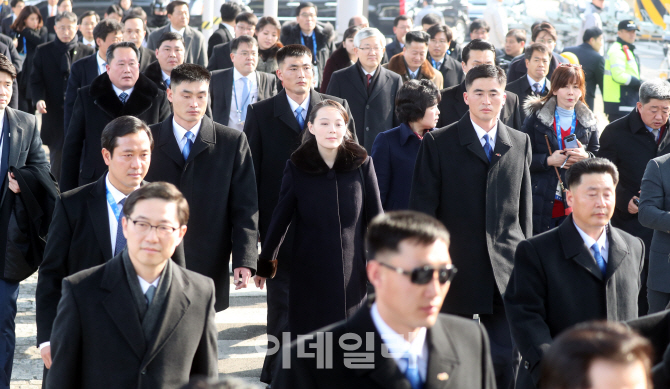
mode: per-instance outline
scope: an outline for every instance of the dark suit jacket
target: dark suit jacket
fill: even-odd
[[[184,63],[191,63],[203,66],[207,66],[207,61],[204,38],[201,32],[189,26],[186,26],[183,36],[185,45],[184,58]],[[170,32],[171,23],[164,27],[160,28],[151,33],[147,39],[147,49],[152,50],[157,49],[159,38],[166,32]]]
[[[66,53],[60,53],[56,45],[61,42],[51,41],[38,46],[33,61],[32,73],[30,78],[32,99],[36,102],[44,99],[48,112],[42,116],[41,136],[45,145],[61,146],[64,138],[64,98],[66,91],[69,73],[69,69],[62,67],[67,60],[63,57],[70,55]],[[70,64],[94,53],[93,49],[79,42],[72,52]]]
[[[285,166],[291,155],[300,144],[301,130],[288,102],[286,91],[283,90],[272,98],[250,105],[248,108],[244,131],[248,139],[253,161],[257,187],[259,212],[259,230],[262,243],[263,242],[271,221],[273,212],[277,204]],[[346,101],[339,98],[321,94],[311,89],[308,116],[313,106],[326,99],[332,99],[342,104],[351,118],[351,112]],[[287,258],[280,262],[281,266],[287,266],[292,254],[292,227],[280,249],[278,258]],[[348,129],[355,135],[355,129],[354,120],[349,120]]]
[[[347,101],[352,111],[353,117],[357,125],[357,136],[360,143],[370,152],[375,139],[379,133],[386,131],[399,125],[395,112],[395,97],[403,82],[401,76],[381,66],[378,67],[379,73],[368,91],[358,63],[344,69],[336,71],[332,76],[328,86],[327,94],[338,97]]]
[[[166,119],[171,113],[170,105],[165,93],[157,88],[154,83],[141,74],[136,83],[134,89],[125,105],[121,102],[113,89],[109,76],[105,73],[96,78],[90,86],[84,87],[79,90],[70,123],[66,133],[62,157],[61,178],[60,182],[61,190],[65,191],[97,180],[107,169],[101,154],[100,137],[105,126],[114,119],[124,115],[131,115],[143,120],[150,125]]]
[[[97,53],[96,51],[94,54],[79,60],[73,63],[70,70],[70,75],[67,82],[67,86],[65,95],[64,116],[64,130],[67,132],[71,118],[74,105],[79,89],[91,84],[94,79],[99,75],[98,65],[96,57]]]
[[[534,389],[539,381],[539,363],[555,337],[568,328],[576,324],[591,320],[627,321],[638,316],[638,294],[641,287],[640,276],[644,261],[644,246],[641,240],[609,225],[608,238],[609,246],[606,275],[603,276],[590,250],[585,244],[575,226],[571,215],[558,227],[520,243],[514,258],[514,267],[504,299],[506,312],[513,337],[523,359],[516,388]]]
[[[141,46],[139,49],[140,51],[140,72],[144,72],[148,66],[152,63],[157,60],[154,50],[151,50]]]
[[[36,298],[37,345],[49,341],[58,303],[61,297],[61,285],[64,278],[80,271],[104,264],[113,257],[112,246],[110,238],[108,208],[106,196],[106,175],[102,175],[96,182],[88,184],[62,194],[56,205],[49,231],[43,262],[40,266]],[[181,266],[185,266],[183,245],[179,245],[173,256],[173,260]]]
[[[391,58],[397,54],[401,53],[403,50],[397,38],[393,38],[392,42],[386,45],[386,50],[385,52],[389,59],[390,58]]]
[[[194,258],[185,264],[188,269],[212,278],[216,287],[216,311],[227,309],[230,280],[228,266],[232,252],[233,268],[246,267],[255,273],[258,256],[257,241],[258,206],[254,172],[250,149],[245,135],[239,131],[215,123],[207,117],[203,117],[201,126],[186,163],[183,158],[173,131],[173,116],[169,116],[165,121],[151,126],[155,144],[150,167],[146,179],[150,181],[167,181],[178,187],[190,204],[189,233],[184,239],[184,249],[187,258]]]
[[[47,378],[46,387],[51,389],[64,388],[80,389],[129,388],[147,389],[152,388],[179,389],[193,376],[200,375],[217,377],[217,332],[215,322],[213,281],[178,266],[171,266],[172,278],[164,307],[152,338],[145,339],[138,310],[132,308],[136,303],[129,285],[121,257],[122,253],[115,257],[106,264],[80,272],[63,280],[63,296],[60,301],[51,341],[53,362]]]
[[[317,45],[316,62],[319,74],[318,80],[319,80],[318,88],[323,78],[325,65],[329,57],[331,56],[335,49],[334,41],[327,35],[327,32],[324,28],[317,24],[315,28],[315,34]],[[282,28],[282,32],[280,39],[283,45],[296,44],[301,44],[301,32],[300,27],[297,23],[289,28]],[[313,46],[308,48],[312,50]]]
[[[633,329],[649,340],[654,348],[655,364],[652,370],[653,383],[655,388],[665,388],[670,387],[670,348],[667,346],[670,345],[670,310],[666,310],[629,321],[626,323]]]
[[[529,83],[528,78],[524,76],[515,81],[507,84],[505,88],[507,92],[511,92],[516,95],[519,100],[521,107],[519,111],[522,125],[526,118],[526,113],[523,108],[525,102],[527,98],[532,96],[536,96],[531,85]],[[550,81],[546,78],[546,83],[541,95],[541,96],[545,96],[549,92],[550,86]],[[519,130],[523,130],[520,127]]]
[[[227,126],[229,123],[230,110],[233,103],[233,93],[232,93],[234,74],[234,67],[229,69],[213,71],[210,83],[210,94],[213,117],[213,121]],[[256,71],[256,81],[258,89],[257,101],[262,101],[271,97],[277,94],[277,78],[272,74]],[[238,100],[242,97],[238,95]]]
[[[494,293],[504,295],[513,266],[513,257],[517,244],[532,235],[532,204],[530,168],[532,153],[529,136],[499,123],[491,163],[487,158],[470,118],[467,114],[458,122],[445,128],[429,132],[424,136],[416,161],[410,197],[410,209],[424,212],[443,222],[451,234],[450,252],[452,261],[459,271],[451,286],[442,308],[443,312],[467,315],[492,313]]]
[[[441,100],[438,106],[440,112],[440,116],[436,127],[439,128],[447,126],[460,120],[465,114],[469,112],[469,106],[464,102],[463,93],[466,92],[465,85],[465,81],[460,84],[441,90]],[[516,94],[508,92],[506,100],[499,117],[503,124],[516,130],[521,131],[523,123],[521,119],[519,100]]]
[[[315,333],[310,334],[307,338],[293,342],[289,352],[291,368],[279,369],[279,374],[272,384],[278,388],[313,389],[359,388],[378,389],[410,389],[410,383],[391,356],[382,354],[386,348],[370,313],[370,308],[364,306],[352,318],[318,330],[332,336],[332,368],[322,368],[315,358],[298,357],[298,350],[307,350],[316,345]],[[495,388],[495,376],[490,355],[488,337],[483,327],[468,320],[449,315],[440,314],[434,325],[427,330],[426,341],[428,348],[427,378],[423,388],[427,389],[468,388]],[[356,361],[352,354],[339,347],[341,337],[355,333],[364,342],[354,352],[358,354]],[[362,361],[364,355],[369,355],[370,360]],[[371,335],[372,345],[367,339]],[[370,364],[363,369],[362,364]],[[347,366],[348,361],[353,361],[351,365]],[[290,361],[284,360],[284,365]]]
[[[158,61],[153,61],[142,73],[153,82],[160,90],[166,91],[167,87],[163,78],[162,71],[160,65]]]
[[[221,23],[218,29],[213,32],[208,41],[207,57],[211,58],[213,49],[216,45],[227,43],[233,40],[234,38],[230,32],[227,27],[226,27]]]
[[[603,84],[605,63],[605,59],[587,43],[580,44],[582,45],[565,48],[562,52],[570,52],[575,54],[579,60],[585,75],[586,87],[586,94],[585,98],[587,103],[592,110],[594,109],[594,102],[596,86],[597,84],[600,88],[601,92],[603,91]]]
[[[443,88],[446,88],[460,84],[465,80],[465,75],[462,69],[461,63],[457,61],[448,55],[446,55],[444,60],[441,64],[439,70],[443,77]],[[428,61],[432,64],[430,54],[428,54]]]
[[[512,82],[517,80],[527,74],[527,67],[526,67],[524,54],[522,54],[514,58],[510,64],[507,75],[507,81]],[[560,63],[568,63],[569,61],[555,52],[552,52],[552,59],[549,65],[549,71],[546,79],[551,79],[553,72]]]
[[[11,25],[12,25],[14,21],[12,16],[11,14],[8,16],[3,18],[1,24],[1,33],[7,36],[12,37],[13,32],[11,29]]]
[[[211,71],[228,69],[233,67],[232,61],[230,57],[231,51],[230,46],[230,42],[217,45],[212,49],[212,54],[209,58],[207,69]]]

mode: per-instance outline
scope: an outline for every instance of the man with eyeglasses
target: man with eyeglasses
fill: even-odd
[[[525,49],[524,55],[527,69],[527,76],[507,84],[506,91],[516,94],[522,104],[530,97],[542,97],[549,93],[550,87],[550,82],[547,78],[548,71],[552,56],[550,51],[546,45],[538,43],[533,43]],[[521,124],[526,120],[526,112],[522,107],[519,111],[521,118]]]
[[[547,76],[550,80],[553,72],[560,63],[569,63],[569,61],[554,51],[557,41],[557,33],[555,28],[548,22],[543,22],[536,25],[532,30],[531,43],[541,43],[548,47],[552,54],[552,58],[549,67],[549,71]],[[526,76],[527,72],[527,69],[524,55],[522,54],[512,60],[507,73],[507,78],[510,83]]]
[[[228,69],[233,67],[231,44],[232,38],[231,41],[219,44],[212,48],[212,52],[208,62],[207,69],[211,71]],[[258,22],[257,16],[250,12],[241,12],[235,19],[235,37],[247,36],[254,37],[256,26]]]
[[[444,24],[437,24],[426,30],[430,37],[428,48],[428,55],[427,59],[435,69],[439,70],[443,77],[443,87],[446,88],[459,84],[464,80],[465,76],[460,63],[447,54],[451,45],[453,38],[452,28]]]
[[[40,133],[44,145],[49,146],[50,154],[51,172],[56,177],[60,176],[61,159],[64,134],[64,104],[67,81],[72,63],[94,53],[94,49],[79,42],[76,36],[77,26],[77,17],[74,13],[66,11],[56,16],[55,30],[57,38],[51,42],[38,46],[37,50],[33,59],[33,67],[30,80],[31,93],[37,109],[42,115],[42,125]]]
[[[121,231],[127,242],[127,248],[103,265],[78,273],[63,280],[63,290],[52,332],[53,363],[46,381],[46,388],[114,389],[121,388],[150,388],[179,389],[194,376],[217,377],[217,335],[214,306],[214,286],[212,280],[175,264],[170,258],[186,233],[190,207],[183,195],[173,184],[157,182],[140,187],[128,196],[120,212]],[[142,137],[148,137],[146,131],[142,131]]]
[[[430,80],[436,85],[438,89],[442,89],[443,85],[443,78],[441,73],[433,67],[427,59],[430,36],[425,31],[411,31],[406,34],[406,43],[401,53],[396,55],[390,59],[388,63],[383,66],[401,76],[404,83],[412,79],[419,80],[426,79]]]
[[[376,291],[372,306],[363,307],[350,319],[319,330],[293,343],[285,356],[273,387],[307,389],[364,388],[398,388],[427,389],[448,387],[459,388],[495,388],[495,380],[486,331],[473,321],[438,313],[456,272],[449,255],[450,236],[443,224],[428,215],[411,211],[396,211],[377,216],[369,225],[366,239],[368,254],[367,274]],[[320,338],[323,346],[315,353],[305,355],[299,352],[317,346]],[[314,356],[326,349],[325,363]]]
[[[375,137],[380,133],[386,131],[399,125],[394,108],[396,95],[403,82],[401,77],[397,74],[380,66],[385,48],[385,38],[376,28],[362,28],[354,38],[354,49],[359,61],[353,66],[337,71],[333,74],[328,85],[327,94],[347,100],[351,109],[357,129],[357,138],[370,154]]]
[[[573,211],[559,227],[519,243],[514,258],[514,267],[504,299],[513,338],[522,358],[518,371],[516,389],[535,389],[540,377],[540,363],[555,337],[573,325],[592,320],[624,321],[638,318],[638,295],[641,285],[640,274],[643,268],[645,250],[642,240],[612,226],[610,222],[616,203],[616,190],[619,174],[615,165],[605,158],[588,158],[572,165],[566,174],[566,201]]]

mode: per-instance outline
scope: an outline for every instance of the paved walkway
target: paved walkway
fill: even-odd
[[[220,377],[233,376],[242,378],[246,381],[261,385],[259,378],[265,352],[256,346],[266,347],[266,290],[261,291],[252,285],[247,290],[235,291],[231,288],[230,308],[216,315],[218,333],[219,359],[218,365]],[[35,293],[37,274],[21,283],[17,307],[16,330],[17,342],[12,379],[11,389],[41,389],[43,364],[38,349],[35,345],[36,328],[35,321]]]

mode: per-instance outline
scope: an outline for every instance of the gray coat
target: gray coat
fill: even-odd
[[[202,33],[186,25],[183,37],[184,38],[185,52],[184,63],[191,63],[203,66],[207,66],[208,60],[205,48],[205,41]],[[147,40],[147,49],[154,50],[158,47],[158,42],[163,33],[170,32],[170,23],[168,25],[151,33]]]
[[[653,290],[670,294],[670,244],[670,209],[667,204],[670,204],[670,153],[649,161],[642,180],[638,220],[644,226],[654,230],[650,249],[647,287]]]

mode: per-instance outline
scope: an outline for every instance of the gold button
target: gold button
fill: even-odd
[[[437,374],[437,379],[441,381],[445,381],[449,379],[449,374],[445,372],[444,372]]]

